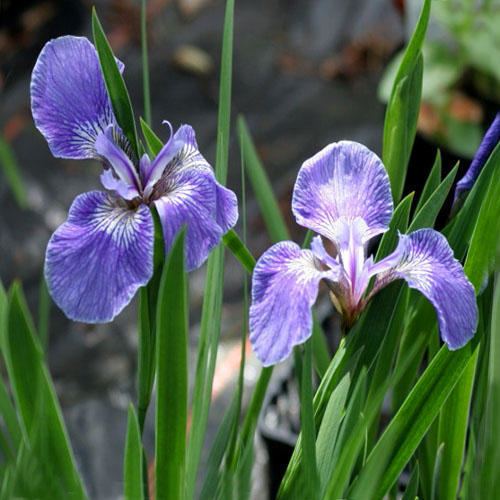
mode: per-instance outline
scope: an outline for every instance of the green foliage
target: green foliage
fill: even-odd
[[[156,354],[157,393],[155,429],[155,477],[156,483],[155,494],[157,498],[174,499],[184,498],[184,486],[186,444],[188,393],[188,352],[188,315],[187,282],[184,263],[184,242],[185,230],[182,230],[174,242],[163,269],[159,290],[157,314],[157,345]]]
[[[135,121],[129,94],[116,60],[98,17],[95,7],[92,12],[92,27],[94,42],[99,58],[101,67],[108,92],[117,121],[123,131],[129,142],[133,152],[138,156],[138,145]]]
[[[325,410],[323,421],[318,433],[316,449],[319,477],[321,488],[320,492],[323,496],[326,486],[326,482],[333,472],[333,468],[335,461],[333,460],[340,427],[346,415],[346,403],[351,383],[350,374],[346,373],[333,392]]]
[[[16,497],[41,498],[69,498],[82,499],[86,498],[85,490],[77,469],[53,385],[44,360],[44,355],[29,312],[19,285],[15,282],[8,296],[0,289],[0,308],[3,314],[1,346],[13,399],[12,403],[5,387],[1,383],[0,398],[0,410],[8,431],[11,450],[7,455],[10,459],[6,464],[4,481],[2,487],[6,498]]]
[[[454,181],[458,168],[458,163],[450,172],[447,176],[436,188],[417,212],[409,228],[409,232],[426,227],[433,227],[437,217],[449,193]]]
[[[410,479],[407,487],[402,497],[402,500],[415,500],[417,497],[419,481],[419,469],[418,462],[415,463],[417,464],[413,467]]]
[[[429,198],[431,194],[435,191],[439,184],[441,180],[441,170],[442,166],[441,155],[440,151],[438,149],[434,163],[425,183],[416,208],[416,213],[421,209],[424,204]]]
[[[145,487],[144,480],[144,453],[141,440],[141,434],[138,419],[134,407],[130,404],[128,412],[128,418],[126,440],[124,455],[124,495],[126,500],[143,500]]]
[[[208,260],[201,324],[192,408],[192,414],[195,424],[191,428],[186,465],[186,495],[189,499],[193,495],[201,453],[204,441],[210,403],[217,351],[221,327],[222,302],[224,267],[224,248],[219,245],[212,253]],[[224,24],[221,63],[221,72],[217,137],[217,146],[215,171],[218,181],[224,184],[227,177],[228,162],[231,106],[231,90],[233,46],[234,0],[227,0]]]
[[[141,118],[140,121],[141,129],[146,142],[147,147],[154,157],[160,152],[160,151],[163,146],[163,144],[161,140],[155,133],[151,128],[147,122]]]
[[[27,207],[27,196],[24,184],[21,176],[20,169],[13,151],[11,147],[1,135],[0,138],[0,169],[2,169],[6,180],[10,188],[19,207],[23,209]]]
[[[461,156],[471,158],[479,145],[483,132],[481,122],[453,115],[451,104],[456,94],[472,86],[474,95],[482,96],[484,100],[498,103],[500,99],[499,87],[500,71],[496,62],[500,56],[500,36],[497,27],[500,22],[500,11],[494,1],[471,2],[467,0],[443,0],[433,2],[431,20],[434,27],[434,35],[427,38],[422,47],[424,62],[423,73],[422,100],[431,106],[441,125],[431,132],[433,139],[448,149]],[[402,57],[401,52],[389,64],[379,87],[379,96],[384,102],[388,102],[392,86]],[[464,89],[463,82],[467,82]],[[409,4],[416,3],[410,0]]]
[[[444,443],[440,482],[440,498],[455,499],[458,489],[466,438],[472,393],[476,368],[477,357],[476,353],[459,383],[447,402],[442,412],[440,424],[440,442]],[[479,212],[477,222],[474,228],[465,265],[465,271],[478,292],[492,269],[499,246],[500,222],[500,182],[493,182],[489,186]],[[498,147],[496,153],[491,157],[497,174],[500,170],[500,158]]]
[[[256,262],[255,259],[246,246],[241,240],[238,235],[234,230],[231,230],[223,236],[223,243],[231,252],[235,256],[242,266],[248,273],[252,272]]]
[[[500,485],[500,480],[497,472],[500,466],[500,446],[497,428],[500,415],[500,367],[498,361],[498,357],[500,346],[500,287],[496,279],[494,290],[493,304],[491,316],[491,331],[488,356],[484,358],[487,376],[485,411],[477,415],[480,424],[477,430],[477,453],[472,455],[474,462],[473,466],[470,491],[466,492],[465,498],[473,499],[476,495],[482,498],[490,498],[494,497]]]
[[[157,211],[153,208],[152,213],[154,224],[154,252],[153,263],[154,267],[153,276],[148,285],[140,289],[138,322],[139,334],[139,345],[137,379],[138,395],[137,409],[140,428],[142,433],[147,412],[150,402],[155,375],[156,327],[158,295],[164,260],[164,252],[163,232]]]
[[[152,120],[150,90],[150,83],[148,50],[147,19],[147,0],[141,0],[141,38],[142,60],[143,88],[143,98],[145,122],[151,124]]]
[[[425,0],[420,17],[413,35],[406,49],[396,74],[387,108],[384,126],[383,143],[383,160],[388,172],[391,182],[393,197],[398,202],[402,195],[408,163],[416,131],[417,120],[419,111],[422,83],[423,63],[421,50],[430,14],[431,0]]]
[[[304,458],[302,464],[305,483],[306,487],[305,492],[308,498],[316,498],[319,486],[316,459],[315,443],[316,439],[316,432],[313,412],[312,367],[312,342],[310,338],[304,345],[304,353],[301,371],[300,396],[302,441],[302,454]]]
[[[238,124],[240,141],[240,147],[247,166],[248,175],[252,185],[253,191],[258,202],[270,237],[273,242],[277,242],[289,239],[290,236],[271,185],[263,165],[259,158],[245,120],[241,115],[238,120]]]

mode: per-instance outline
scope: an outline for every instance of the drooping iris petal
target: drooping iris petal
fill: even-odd
[[[165,251],[168,252],[179,230],[186,224],[187,228],[185,246],[186,250],[186,268],[190,271],[202,265],[210,252],[219,242],[223,234],[223,229],[218,224],[215,216],[216,204],[216,195],[215,182],[213,176],[205,172],[194,170],[183,170],[177,173],[164,176],[160,182],[162,183],[161,189],[164,194],[154,202],[160,218],[163,230]]]
[[[252,284],[252,303],[250,309],[250,340],[257,357],[266,366],[272,365],[286,359],[294,346],[303,342],[312,334],[312,317],[311,308],[317,298],[319,282],[324,277],[335,281],[337,274],[333,270],[321,271],[311,250],[301,250],[299,246],[292,242],[281,242],[274,245],[263,254],[258,261],[254,270]]]
[[[211,177],[215,187],[215,217],[217,223],[225,233],[236,224],[238,217],[238,208],[237,199],[235,193],[220,184],[216,181],[212,167],[210,165],[200,152],[196,140],[194,129],[188,125],[182,125],[176,132],[171,140],[172,146],[169,146],[170,150],[175,150],[175,155],[163,169],[163,176],[169,177],[183,171],[198,171]],[[171,153],[167,151],[164,156],[167,157]],[[166,145],[164,149],[168,149]],[[181,144],[180,148],[177,146]]]
[[[292,203],[292,209],[298,224],[309,228],[335,242],[339,237],[339,222],[350,224],[357,218],[363,219],[367,229],[362,236],[363,242],[386,230],[393,213],[393,205],[388,175],[380,159],[372,151],[360,144],[348,141],[342,141],[329,145],[304,163],[300,169],[294,189]]]
[[[130,301],[139,287],[146,285],[152,276],[153,268],[153,252],[154,226],[149,208],[143,204],[134,210],[129,209],[124,203],[104,192],[94,191],[79,195],[72,204],[67,221],[56,230],[48,244],[45,265],[45,274],[49,290],[54,300],[70,319],[90,323],[110,322]]]
[[[395,252],[379,263],[379,270],[388,266],[392,266],[377,278],[379,283],[385,283],[398,278],[405,279],[410,287],[418,290],[432,303],[436,310],[441,336],[449,348],[453,350],[462,347],[472,338],[477,326],[478,314],[474,288],[467,278],[461,265],[454,257],[451,249],[445,237],[433,229],[422,229],[406,235],[401,235],[399,244]]]
[[[31,107],[36,126],[45,137],[54,156],[62,158],[78,159],[95,157],[94,143],[98,135],[110,124],[116,123],[99,64],[97,53],[94,47],[85,37],[64,36],[50,41],[42,49],[33,71],[31,82]],[[122,70],[123,65],[119,63]]]

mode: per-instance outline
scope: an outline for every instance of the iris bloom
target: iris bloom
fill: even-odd
[[[256,265],[253,276],[250,316],[250,339],[257,356],[266,367],[287,358],[294,346],[308,340],[312,331],[312,306],[316,300],[320,281],[324,281],[330,289],[333,302],[342,315],[345,323],[351,325],[362,311],[370,297],[393,280],[405,279],[410,287],[419,290],[436,308],[441,337],[451,350],[460,348],[473,336],[477,325],[477,309],[474,290],[444,236],[432,229],[422,229],[400,237],[397,247],[393,253],[378,262],[367,256],[367,246],[372,238],[386,231],[393,214],[393,206],[389,179],[381,160],[365,146],[353,142],[343,141],[329,145],[304,163],[299,172],[293,192],[292,209],[297,223],[321,235],[313,237],[311,249],[301,249],[297,244],[287,241],[275,244],[262,255]],[[374,276],[373,288],[368,293],[368,284]]]
[[[34,68],[31,85],[31,103],[35,124],[46,139],[53,155],[60,158],[79,159],[95,158],[101,161],[104,168],[100,179],[105,191],[92,191],[79,195],[72,204],[67,221],[60,226],[51,237],[46,253],[45,274],[49,290],[54,300],[70,319],[92,323],[110,321],[129,303],[138,288],[147,284],[153,272],[154,224],[150,208],[155,205],[162,225],[165,250],[168,252],[179,229],[186,224],[186,266],[189,271],[197,268],[205,261],[211,249],[218,244],[223,234],[236,223],[238,216],[236,194],[217,183],[211,167],[199,152],[193,129],[187,125],[179,127],[153,161],[146,155],[136,158],[115,119],[94,46],[85,38],[66,36],[51,41],[45,45]],[[121,72],[124,65],[118,61]]]

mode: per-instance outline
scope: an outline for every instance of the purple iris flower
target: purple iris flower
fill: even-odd
[[[79,195],[72,204],[67,221],[60,226],[51,237],[46,253],[45,274],[49,290],[54,300],[70,319],[91,323],[111,321],[131,300],[138,288],[147,284],[153,274],[154,224],[150,207],[155,206],[162,225],[165,249],[168,253],[178,231],[186,224],[186,268],[191,271],[203,264],[212,248],[218,244],[223,234],[235,225],[238,217],[237,200],[234,193],[217,183],[212,169],[199,151],[193,129],[187,125],[181,126],[152,161],[146,154],[139,159],[135,157],[127,140],[117,124],[101,71],[96,50],[86,38],[66,36],[48,42],[43,49],[34,68],[31,85],[31,103],[35,124],[46,139],[53,155],[60,158],[79,159],[92,158],[100,160],[104,167],[100,180],[106,191],[93,191]],[[123,72],[123,63],[117,63]]]
[[[250,314],[250,339],[257,357],[264,365],[269,366],[285,359],[294,346],[308,340],[312,331],[312,317],[311,308],[316,300],[320,281],[324,281],[330,289],[333,303],[342,315],[346,325],[352,325],[371,297],[384,286],[396,279],[405,279],[410,287],[419,290],[436,308],[441,337],[451,350],[460,348],[473,336],[477,325],[477,309],[474,290],[444,236],[432,229],[423,229],[401,236],[396,251],[378,262],[366,255],[369,241],[387,230],[393,213],[393,205],[388,175],[380,159],[363,145],[353,142],[343,141],[329,145],[304,163],[299,172],[293,192],[292,207],[297,223],[320,234],[312,239],[311,249],[302,249],[295,243],[288,241],[277,243],[265,252],[258,261],[254,270]],[[375,277],[372,290],[367,291],[371,277]]]
[[[471,163],[469,168],[464,176],[457,184],[454,196],[454,203],[460,200],[466,192],[468,192],[473,186],[487,160],[500,140],[500,113],[497,113],[495,118],[485,134],[477,151]]]

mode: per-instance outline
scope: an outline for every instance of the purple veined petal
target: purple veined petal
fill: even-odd
[[[134,210],[128,208],[124,203],[104,192],[92,191],[78,196],[72,204],[67,221],[58,228],[52,236],[47,247],[45,266],[45,275],[50,293],[55,302],[70,319],[89,323],[99,323],[111,321],[130,301],[139,287],[146,285],[151,278],[153,271],[153,259],[154,225],[149,208],[143,204]]]
[[[354,305],[358,302],[365,290],[369,280],[365,263],[365,237],[369,230],[364,220],[359,217],[357,217],[348,222],[345,218],[341,218],[334,223],[334,231],[337,235],[336,242],[341,262],[350,285],[351,295]]]
[[[151,177],[146,188],[145,196],[149,196],[160,188],[162,183],[170,183],[169,179],[175,179],[175,177],[185,172],[193,172],[193,176],[198,172],[209,177],[215,186],[215,220],[222,230],[223,234],[235,225],[238,219],[238,205],[237,198],[234,192],[218,183],[215,177],[213,169],[200,152],[196,140],[195,133],[192,127],[188,125],[182,125],[176,132],[170,142],[174,145],[163,147],[166,151],[164,158],[170,158],[166,166],[162,167],[162,178],[153,183],[154,176]],[[152,162],[152,169],[158,160],[160,153],[156,159]],[[174,157],[170,157],[171,151],[175,151]],[[158,196],[153,194],[153,199]],[[163,164],[166,160],[161,160]]]
[[[178,232],[185,224],[187,227],[185,249],[186,247],[186,267],[188,271],[195,269],[202,265],[207,258],[210,252],[220,241],[224,231],[218,224],[215,216],[216,202],[216,191],[214,179],[207,173],[194,170],[185,170],[165,179],[164,195],[154,201],[161,221],[164,236],[165,252],[169,251]]]
[[[103,171],[100,177],[101,183],[105,189],[113,192],[120,197],[126,200],[132,200],[138,197],[139,194],[137,190],[134,186],[131,186],[122,180],[117,178],[113,173],[112,169],[108,168]]]
[[[470,190],[473,186],[483,167],[496,146],[500,141],[500,112],[499,112],[488,129],[471,163],[469,168],[464,176],[457,184],[454,196],[454,203],[465,192]]]
[[[95,142],[95,149],[97,154],[108,163],[114,172],[124,185],[129,186],[131,190],[135,190],[135,196],[139,196],[141,187],[139,178],[136,170],[130,159],[126,154],[113,140],[113,126],[108,126],[105,132],[101,132],[98,136]]]
[[[238,207],[238,203],[236,195],[233,191],[223,186],[216,181],[216,221],[221,227],[224,234],[236,225],[239,216]]]
[[[148,154],[144,153],[140,159],[139,162],[139,167],[140,179],[142,180],[146,179],[151,167],[151,162],[149,157]]]
[[[216,186],[216,221],[225,233],[235,225],[238,219],[238,205],[237,198],[234,192],[219,183],[215,178],[214,171],[208,162],[200,152],[198,146],[194,129],[189,125],[182,125],[177,132],[176,136],[183,143],[183,147],[179,152],[175,160],[169,167],[172,172],[186,169],[205,172],[213,178]]]
[[[160,180],[164,173],[167,166],[171,162],[182,147],[184,143],[182,138],[179,134],[180,128],[174,135],[172,125],[167,121],[162,122],[167,125],[170,131],[170,135],[169,139],[154,159],[147,166],[145,163],[142,181],[144,186],[144,193],[146,197],[149,197],[153,190],[156,183]]]
[[[369,276],[370,278],[377,275],[385,273],[393,268],[398,265],[401,259],[402,253],[404,249],[404,244],[399,244],[396,250],[384,258],[377,262],[373,262],[373,257],[371,257],[369,263],[367,260],[367,266],[369,270]],[[404,240],[405,237],[406,236],[398,232],[400,241]]]
[[[337,275],[333,270],[323,271],[318,267],[313,251],[300,249],[298,245],[289,241],[276,243],[260,257],[254,269],[252,281],[252,301],[250,309],[250,341],[257,357],[265,367],[273,365],[287,358],[291,352],[293,347],[306,341],[312,333],[312,316],[311,309],[317,298],[320,280],[324,278],[335,280]]]
[[[386,268],[377,278],[375,285],[375,290],[393,280],[399,278],[406,280],[409,286],[421,292],[432,304],[436,310],[441,337],[452,351],[465,345],[473,336],[477,328],[478,314],[474,288],[467,278],[461,265],[454,257],[451,249],[445,237],[433,229],[422,229],[406,235],[400,235],[400,241],[394,253],[379,263],[379,270]]]
[[[366,225],[366,231],[362,238],[364,242],[387,229],[393,212],[393,204],[389,179],[383,164],[377,155],[361,144],[349,141],[341,141],[327,146],[311,158],[305,161],[300,170],[294,188],[292,203],[292,210],[299,224],[316,232],[335,242],[339,236],[336,221],[343,220],[350,223],[357,218],[362,219]]]
[[[115,123],[115,119],[100,67],[96,50],[89,40],[82,37],[64,36],[48,42],[41,51],[33,71],[31,82],[31,107],[35,124],[47,141],[53,155],[62,158],[79,159],[95,157],[94,143],[98,135],[109,125]],[[119,62],[119,66],[123,70],[123,64]]]

